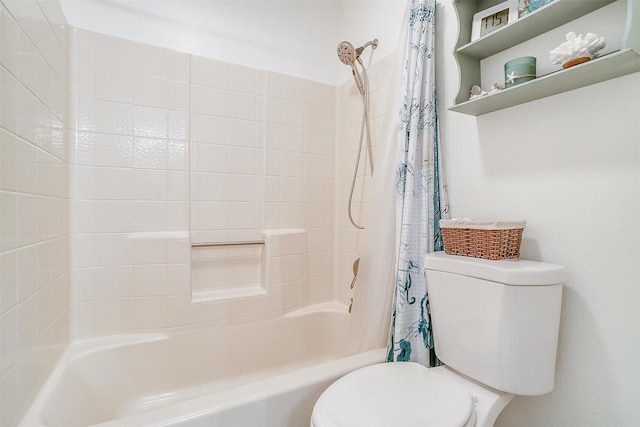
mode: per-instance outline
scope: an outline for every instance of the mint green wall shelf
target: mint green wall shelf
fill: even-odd
[[[627,0],[627,16],[621,50],[603,56],[577,66],[551,73],[496,93],[469,101],[469,91],[472,85],[481,83],[480,60],[517,45],[587,14],[616,0],[556,0],[508,25],[470,43],[473,14],[501,1],[478,2],[471,0],[458,0],[454,3],[458,16],[459,33],[455,53],[460,73],[460,87],[453,106],[449,110],[465,114],[476,116],[550,96],[628,74],[640,71],[640,26],[637,21],[640,13],[640,0]]]

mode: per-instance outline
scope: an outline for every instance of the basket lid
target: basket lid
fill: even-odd
[[[510,285],[551,285],[563,283],[569,278],[565,268],[559,265],[528,260],[516,259],[492,260],[445,254],[444,252],[434,252],[425,255],[424,266],[425,270],[433,270],[463,275]]]
[[[525,220],[511,221],[485,220],[474,220],[466,218],[462,219],[439,220],[439,224],[441,228],[454,228],[477,229],[491,230],[502,229],[517,229],[524,228],[526,224]]]

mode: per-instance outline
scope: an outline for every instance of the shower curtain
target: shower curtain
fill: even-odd
[[[400,112],[388,115],[384,125],[380,159],[371,182],[372,197],[367,206],[369,222],[365,226],[358,281],[355,291],[349,334],[349,349],[351,353],[388,346],[388,361],[411,360],[430,366],[437,364],[434,355],[425,279],[423,273],[423,260],[425,253],[442,249],[438,219],[446,217],[448,209],[440,167],[434,73],[435,0],[411,0],[407,5],[401,36],[396,51],[398,65],[390,89],[387,111]]]
[[[440,168],[435,75],[435,0],[412,0],[410,9],[404,60],[403,89],[403,102],[400,114],[400,126],[396,135],[396,190],[396,267],[395,284],[388,349],[388,361],[414,361],[427,366],[436,366],[438,362],[434,352],[428,296],[423,264],[425,254],[444,249],[438,220],[446,216],[448,209]]]

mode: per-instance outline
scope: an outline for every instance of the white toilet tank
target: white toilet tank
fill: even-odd
[[[518,259],[497,261],[449,255],[442,252],[427,254],[425,261],[425,272],[428,288],[436,354],[445,364],[467,376],[496,389],[519,395],[540,395],[553,390],[562,294],[562,284],[568,277],[563,266]]]

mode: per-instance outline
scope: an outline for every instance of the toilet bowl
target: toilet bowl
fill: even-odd
[[[552,390],[554,383],[562,284],[567,278],[564,268],[556,265],[524,260],[510,260],[492,261],[434,253],[425,257],[425,271],[429,293],[436,354],[447,365],[430,369],[412,362],[383,363],[362,368],[346,375],[328,387],[315,404],[310,423],[310,427],[491,427],[500,413],[515,395],[541,395]]]

